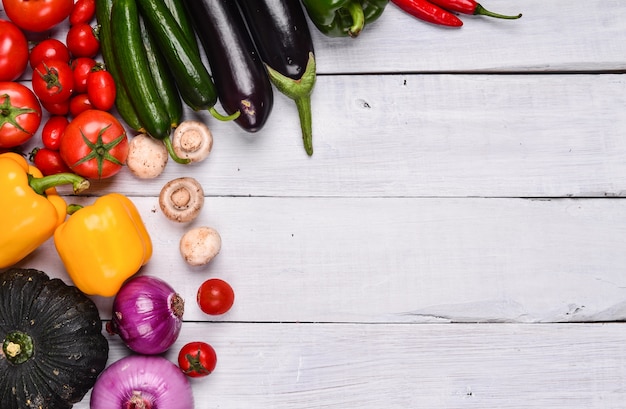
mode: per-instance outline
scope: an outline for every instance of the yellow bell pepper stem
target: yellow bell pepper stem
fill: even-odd
[[[0,268],[12,266],[26,257],[52,236],[56,227],[62,223],[66,216],[66,205],[64,199],[57,195],[55,187],[62,184],[71,183],[77,193],[89,186],[89,182],[80,176],[72,174],[53,175],[44,177],[38,169],[29,165],[25,158],[15,153],[0,154]]]
[[[58,253],[67,271],[75,286],[88,295],[98,295],[106,297],[114,296],[126,280],[138,272],[140,268],[148,262],[152,255],[152,242],[139,213],[132,201],[125,196],[118,193],[110,193],[99,198],[91,205],[76,209],[66,222],[60,225],[54,233],[54,242]]]

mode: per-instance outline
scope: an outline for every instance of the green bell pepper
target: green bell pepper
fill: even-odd
[[[319,31],[330,37],[341,37],[345,36],[356,37],[363,30],[366,25],[371,23],[377,19],[383,12],[389,1],[390,0],[301,0],[310,18]]]

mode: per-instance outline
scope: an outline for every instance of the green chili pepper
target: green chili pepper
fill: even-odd
[[[389,0],[302,0],[303,3],[311,20],[319,31],[330,37],[341,37],[345,36],[356,37],[363,30],[365,26],[376,20],[383,12]]]

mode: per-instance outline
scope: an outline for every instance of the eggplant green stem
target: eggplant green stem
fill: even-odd
[[[316,63],[314,53],[310,52],[309,57],[305,71],[299,79],[295,80],[280,73],[265,63],[265,65],[271,81],[281,93],[295,101],[299,116],[303,142],[305,150],[310,157],[313,153],[312,136],[312,121],[311,96],[316,80]]]

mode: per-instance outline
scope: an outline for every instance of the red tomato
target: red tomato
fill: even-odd
[[[11,148],[22,144],[29,140],[35,133],[38,129],[41,122],[42,111],[38,100],[33,92],[22,84],[15,82],[0,82],[0,148]]]
[[[69,114],[69,99],[63,101],[52,103],[44,101],[40,101],[43,108],[49,113],[53,115],[65,115]]]
[[[2,0],[7,17],[19,27],[27,31],[40,32],[48,30],[61,22],[69,16],[74,6],[74,0]]]
[[[96,69],[89,74],[87,78],[87,93],[91,102],[95,108],[106,111],[108,111],[112,109],[115,103],[116,93],[116,85],[113,76],[107,71],[103,69]]]
[[[52,150],[59,150],[61,138],[65,129],[69,123],[68,119],[64,116],[60,115],[52,115],[46,122],[43,127],[42,132],[42,142],[45,148]]]
[[[28,62],[29,49],[27,40],[21,29],[14,24],[8,21],[0,19],[0,81],[13,81],[20,77],[23,73]]]
[[[185,344],[178,353],[178,363],[180,368],[187,376],[196,378],[206,376],[213,372],[217,363],[217,357],[214,348],[205,342],[196,341]]]
[[[40,63],[34,70],[32,78],[32,84],[33,90],[42,102],[51,103],[58,103],[69,99],[73,92],[73,73],[70,66],[67,62],[60,60],[47,60]]]
[[[62,60],[69,64],[70,58],[70,54],[66,45],[62,42],[53,38],[48,38],[36,44],[31,50],[29,60],[31,68],[35,68],[43,61],[53,59]]]
[[[75,57],[95,57],[98,53],[100,49],[100,43],[94,30],[88,23],[82,23],[71,26],[66,37],[66,43],[71,54]]]
[[[72,61],[71,68],[72,66],[74,81],[74,93],[83,93],[87,92],[87,79],[89,75],[94,68],[98,64],[93,58],[87,57],[78,57]]]
[[[60,152],[63,159],[73,172],[87,178],[108,178],[119,172],[126,161],[129,149],[128,139],[123,125],[112,115],[105,111],[91,109],[83,112],[72,120],[66,128],[61,141]]]
[[[77,0],[74,6],[72,11],[69,16],[69,21],[70,25],[76,25],[82,23],[90,23],[93,18],[95,14],[96,8],[95,0]]]
[[[232,306],[234,302],[234,292],[231,286],[226,282],[217,278],[211,278],[202,283],[197,292],[197,302],[201,310],[205,313],[211,315],[220,315],[226,313]]]
[[[84,93],[74,95],[70,99],[70,106],[69,110],[71,115],[75,117],[84,111],[95,108],[94,107],[89,98],[88,94]]]
[[[31,159],[34,165],[41,171],[44,176],[61,173],[70,172],[71,171],[60,155],[59,151],[46,148],[35,148],[31,154]]]

